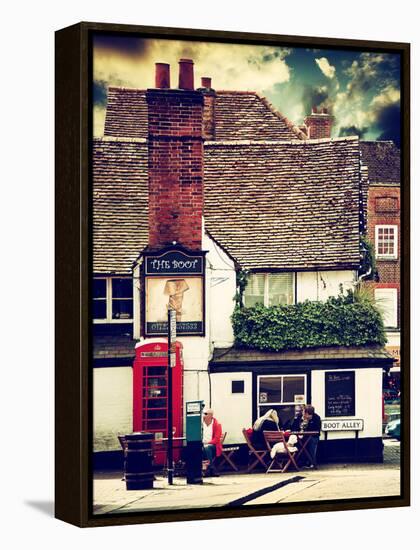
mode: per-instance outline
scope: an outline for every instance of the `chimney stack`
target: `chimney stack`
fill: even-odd
[[[207,89],[211,89],[211,78],[209,77],[202,77],[201,80],[201,87]]]
[[[161,89],[170,88],[170,65],[165,63],[155,63],[155,88]]]
[[[179,64],[179,89],[188,90],[194,90],[194,80],[193,65],[193,61],[189,59],[180,59]]]
[[[214,89],[212,89],[212,82],[210,77],[201,77],[201,86],[198,90],[203,94],[204,98],[203,121],[203,136],[205,140],[215,140],[216,129],[215,126],[215,107],[216,93]]]
[[[171,245],[174,241],[192,250],[201,250],[202,242],[203,186],[203,94],[189,87],[193,84],[193,63],[189,60],[181,60],[179,79],[181,89],[171,89],[165,85],[169,83],[169,66],[162,64],[156,64],[156,84],[159,88],[146,90],[146,98],[148,106],[149,210],[149,248],[156,250]]]
[[[309,139],[330,138],[334,117],[328,113],[328,109],[324,107],[318,111],[317,107],[313,105],[311,114],[305,117],[304,122],[307,128],[307,135]]]

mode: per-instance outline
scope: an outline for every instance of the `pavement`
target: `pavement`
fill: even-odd
[[[279,473],[224,474],[219,477],[204,478],[202,485],[187,485],[185,478],[175,477],[173,486],[169,486],[166,477],[158,476],[154,482],[154,488],[149,490],[127,491],[121,472],[95,472],[93,484],[94,514],[106,514],[142,511],[172,510],[231,506],[236,507],[241,506],[315,501],[322,500],[393,496],[400,494],[400,443],[392,439],[384,439],[384,464],[335,464],[321,465],[315,470],[290,471],[283,474]]]

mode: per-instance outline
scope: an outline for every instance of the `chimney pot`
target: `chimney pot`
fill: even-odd
[[[201,86],[204,88],[211,89],[211,78],[209,77],[202,77],[201,80]]]
[[[166,63],[155,63],[155,88],[170,88],[170,65]]]
[[[179,59],[179,89],[190,90],[194,90],[194,84],[193,61],[189,59]]]
[[[313,106],[312,109],[312,113],[317,113],[318,111],[317,107],[315,106]]]
[[[328,114],[328,108],[324,107],[322,110],[323,115],[324,114]]]

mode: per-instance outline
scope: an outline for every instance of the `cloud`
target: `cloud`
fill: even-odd
[[[267,90],[272,89],[276,83],[287,82],[290,77],[290,69],[285,59],[291,52],[290,48],[198,42],[159,40],[144,40],[137,43],[137,48],[129,48],[125,43],[123,48],[111,49],[100,44],[94,51],[94,80],[103,80],[114,86],[116,78],[123,86],[145,88],[154,86],[154,62],[165,62],[171,64],[171,85],[176,88],[178,77],[178,62],[180,58],[192,58],[195,64],[196,86],[200,85],[199,76],[212,76],[215,89]]]
[[[354,136],[356,135],[360,137],[358,138],[363,138],[370,128],[366,126],[362,128],[359,128],[353,125],[345,127],[341,126],[339,130],[339,136]]]
[[[320,86],[304,86],[302,94],[302,100],[303,108],[305,115],[311,113],[313,106],[320,107],[324,107],[331,108],[329,89],[325,84]]]
[[[383,89],[381,93],[375,96],[372,100],[370,106],[370,119],[372,126],[376,128],[380,133],[378,139],[388,140],[392,140],[400,147],[400,122],[401,118],[400,105],[400,90],[392,84]]]
[[[106,105],[107,97],[107,84],[104,80],[100,80],[98,81],[94,81],[93,84],[93,101],[95,105],[99,105],[104,106]]]
[[[315,61],[321,71],[327,78],[331,79],[335,77],[335,67],[329,63],[328,59],[326,57],[322,57],[320,58],[315,58]]]
[[[214,89],[260,91],[266,93],[273,91],[276,84],[289,82],[291,71],[286,59],[291,52],[291,48],[186,41],[146,39],[126,39],[116,40],[116,37],[106,37],[94,42],[94,54],[93,71],[94,81],[98,86],[109,85],[130,87],[144,89],[154,86],[155,62],[165,62],[170,64],[172,88],[178,86],[178,62],[180,58],[191,58],[194,62],[195,86],[199,87],[201,75],[211,77]],[[95,120],[95,127],[98,132],[101,124]],[[102,101],[99,88],[97,97]]]

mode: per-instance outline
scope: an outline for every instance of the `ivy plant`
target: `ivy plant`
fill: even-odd
[[[275,351],[290,349],[299,349],[323,346],[348,346],[383,345],[387,342],[381,313],[371,300],[360,299],[357,293],[349,291],[336,297],[330,297],[325,302],[315,301],[306,301],[292,305],[282,305],[267,307],[260,304],[250,308],[236,306],[232,318],[235,340],[236,347]]]

